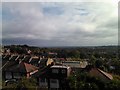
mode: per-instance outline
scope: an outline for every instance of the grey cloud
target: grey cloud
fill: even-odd
[[[4,6],[8,7],[14,17],[11,21],[4,21],[3,24],[3,40],[4,44],[13,43],[19,43],[17,44],[23,43],[34,44],[43,46],[45,45],[56,46],[63,45],[61,46],[72,45],[101,45],[112,44],[116,44],[116,40],[114,40],[118,38],[116,36],[117,34],[117,21],[116,16],[111,16],[112,11],[108,9],[112,7],[108,4],[109,8],[106,6],[107,4],[103,5],[98,3],[85,3],[85,7],[83,2],[79,4],[73,3],[69,4],[63,3],[54,4],[46,3],[32,3],[16,3],[18,4],[12,6],[13,3],[8,3]],[[42,8],[46,6],[43,5],[49,6],[47,7],[52,7],[51,5],[55,6],[59,5],[59,9],[60,8],[64,9],[63,12],[61,11],[60,15],[54,15],[54,10],[52,15],[45,15]],[[81,13],[85,13],[87,12],[90,14],[84,15],[79,14]],[[15,13],[19,13],[18,17]],[[103,7],[106,8],[106,10],[103,9]],[[97,6],[99,5],[100,7]],[[75,9],[77,8],[78,10]]]

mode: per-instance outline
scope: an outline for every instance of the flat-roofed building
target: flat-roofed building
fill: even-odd
[[[74,68],[72,67],[79,68],[85,68],[88,64],[88,62],[86,61],[64,61],[63,60],[62,65],[68,66]]]

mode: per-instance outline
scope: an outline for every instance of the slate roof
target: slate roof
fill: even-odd
[[[42,59],[41,59],[39,63],[39,67],[42,68],[48,65],[47,64],[48,59],[46,58]]]
[[[15,59],[19,56],[15,55],[13,56],[12,56],[8,59],[11,61],[15,61]]]
[[[9,67],[10,68],[13,66],[17,65],[19,63],[15,61],[6,61],[6,64],[5,62],[3,66],[2,64],[2,71],[9,71]]]
[[[30,55],[26,55],[23,59],[22,61],[28,63],[29,63],[29,61],[31,57]]]
[[[49,77],[49,75],[50,67],[54,64],[50,64],[52,65],[49,65],[43,68],[38,70],[39,71],[35,73],[31,76],[36,77]]]
[[[24,55],[19,55],[16,59],[16,60],[20,60],[19,61],[23,59],[24,57]]]
[[[5,56],[1,58],[4,60],[10,60],[8,59],[12,56],[10,55],[5,55]]]
[[[32,72],[39,69],[37,68],[39,67],[36,67],[30,64],[24,63],[26,62],[21,62],[20,64],[13,66],[10,68],[9,67],[9,71],[16,72],[24,73],[28,73]]]
[[[30,64],[35,64],[33,63],[38,64],[39,60],[39,57],[35,56],[36,57],[31,57],[29,61]]]

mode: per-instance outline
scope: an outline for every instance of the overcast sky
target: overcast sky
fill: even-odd
[[[118,11],[117,3],[113,3],[93,2],[89,2],[69,3],[62,2],[64,3],[56,2],[57,3],[49,2],[44,3],[42,2],[37,3],[29,2],[15,2],[4,2],[2,6],[2,36],[3,44],[25,44],[39,46],[93,46],[100,45],[98,46],[105,45],[117,45],[118,43]]]

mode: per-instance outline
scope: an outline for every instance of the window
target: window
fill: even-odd
[[[42,82],[46,82],[46,79],[44,78],[39,80]]]
[[[19,79],[21,77],[19,73],[13,73],[14,78]]]
[[[59,88],[59,81],[56,79],[50,79],[50,88]]]
[[[57,83],[59,81],[56,79],[50,79],[50,82],[53,83]]]
[[[52,73],[58,73],[58,69],[52,69]]]
[[[63,68],[61,71],[62,74],[65,74],[66,72],[65,68],[64,70]]]
[[[12,79],[12,74],[13,73],[9,72],[4,73],[6,74],[6,79]]]
[[[48,87],[48,83],[46,78],[39,78],[39,86],[44,88],[47,87]]]

